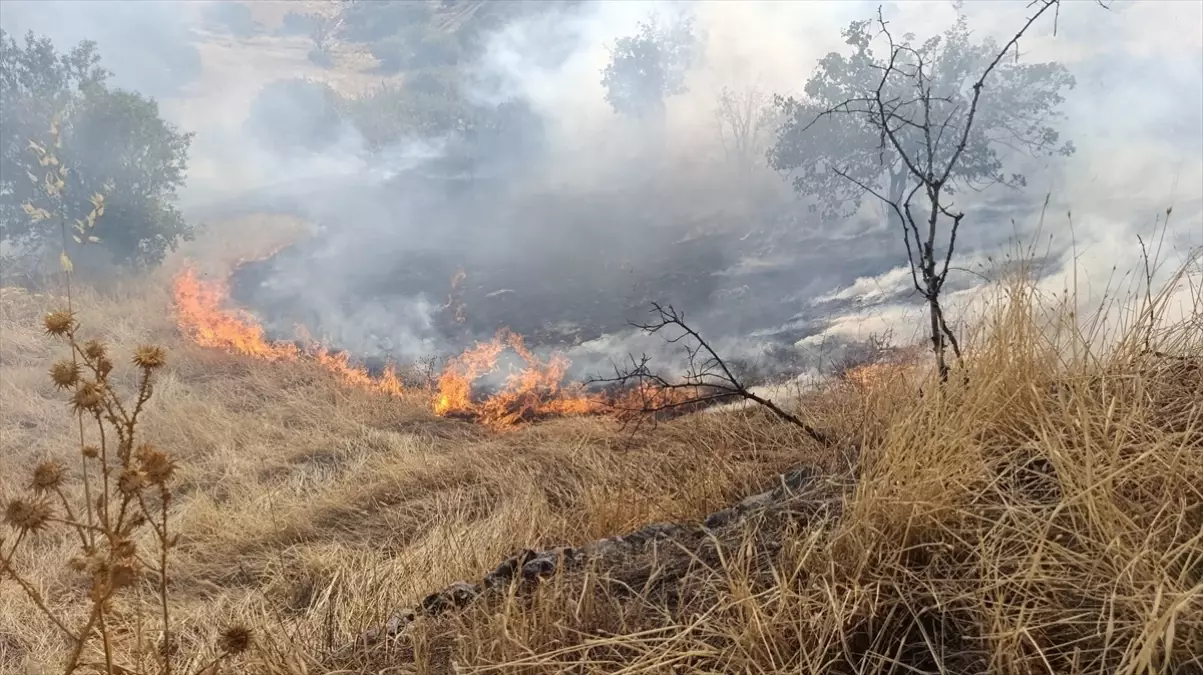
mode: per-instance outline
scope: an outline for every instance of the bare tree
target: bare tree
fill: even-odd
[[[755,84],[738,92],[725,85],[716,100],[715,116],[720,141],[728,158],[734,160],[742,170],[750,170],[764,153],[763,142],[770,137],[778,115],[771,96]]]
[[[667,412],[696,410],[707,405],[737,400],[751,401],[765,408],[778,418],[796,426],[817,443],[826,446],[836,445],[831,437],[773,402],[751,391],[703,337],[685,322],[684,315],[673,307],[652,303],[652,312],[656,316],[651,322],[631,324],[649,334],[665,334],[673,330],[678,334],[665,338],[667,342],[682,345],[687,357],[685,373],[677,378],[670,379],[651,370],[649,356],[631,357],[628,367],[616,367],[613,377],[591,379],[589,384],[607,384],[622,387],[630,393],[627,397],[618,397],[613,404],[619,411],[634,415],[637,423],[646,418]]]
[[[861,96],[853,97],[819,113],[806,129],[822,119],[838,115],[855,116],[878,136],[878,153],[896,155],[913,186],[906,192],[888,196],[877,187],[839,166],[832,165],[832,172],[882,201],[902,223],[913,285],[929,307],[931,342],[941,381],[947,381],[949,370],[946,353],[949,346],[959,360],[961,353],[959,343],[946,321],[941,296],[955,248],[958,231],[966,214],[951,206],[952,185],[963,163],[973,160],[965,150],[981,146],[975,137],[975,123],[981,115],[982,92],[997,66],[1035,22],[1050,9],[1058,8],[1060,0],[1035,0],[1028,6],[1035,9],[1025,23],[982,69],[965,97],[938,76],[941,65],[928,49],[896,41],[879,9],[876,23],[889,48],[884,65],[872,64],[880,73],[875,88]],[[926,213],[917,213],[912,204],[920,194]]]

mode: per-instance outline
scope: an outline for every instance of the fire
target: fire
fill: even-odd
[[[178,274],[173,282],[173,292],[178,323],[182,331],[197,345],[220,349],[229,352],[273,361],[297,359],[301,353],[294,344],[272,342],[266,339],[262,326],[245,311],[223,308],[228,294],[228,283],[227,279],[213,280],[201,280],[190,266]]]
[[[333,374],[346,385],[375,391],[390,395],[400,395],[404,389],[391,364],[380,377],[373,377],[364,367],[351,364],[347,353],[332,353],[326,348],[307,340],[310,346],[304,351],[294,343],[268,340],[262,327],[254,317],[245,311],[225,308],[229,288],[228,279],[201,280],[194,269],[187,267],[176,276],[173,283],[173,292],[177,322],[182,332],[198,345],[270,361],[295,361],[305,358],[311,359]]]
[[[471,393],[472,384],[483,375],[496,369],[496,360],[505,347],[496,337],[493,341],[477,345],[451,360],[446,366],[438,379],[437,390],[432,409],[436,415],[445,416],[457,413],[471,413],[474,408]]]
[[[503,328],[491,341],[479,344],[451,361],[439,378],[433,405],[434,413],[444,416],[454,414],[469,415],[494,428],[505,428],[536,417],[553,415],[562,416],[596,413],[603,409],[604,401],[599,397],[590,395],[574,387],[564,387],[563,378],[571,362],[561,354],[554,354],[545,361],[540,359],[528,349],[522,337]],[[479,402],[472,398],[472,384],[481,377],[498,369],[497,360],[507,347],[524,362],[525,366],[509,374],[500,390]]]
[[[610,397],[589,393],[579,384],[564,384],[571,361],[561,353],[554,353],[543,360],[527,347],[522,336],[503,328],[488,342],[481,343],[450,360],[437,379],[431,399],[432,410],[436,415],[469,417],[497,430],[514,427],[541,417],[596,414],[611,409],[630,409],[650,405],[660,406],[688,398],[688,391],[673,389],[658,389],[645,385]],[[202,280],[193,268],[187,267],[172,282],[176,316],[181,332],[198,345],[258,359],[277,362],[309,361],[320,365],[346,386],[396,396],[406,392],[391,363],[380,376],[373,376],[362,366],[351,363],[348,353],[333,351],[308,335],[303,326],[297,328],[298,342],[269,340],[259,322],[246,311],[228,308],[229,279]],[[485,397],[474,396],[473,387],[481,377],[499,370],[498,359],[508,350],[523,363],[508,374],[499,390]],[[464,277],[462,270],[455,275],[449,307],[455,303],[455,290]]]

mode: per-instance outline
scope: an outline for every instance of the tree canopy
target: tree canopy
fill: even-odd
[[[902,36],[893,65],[874,51],[876,21],[853,21],[842,33],[851,53],[833,52],[822,58],[804,89],[804,97],[775,97],[775,104],[785,118],[774,145],[768,151],[769,165],[780,171],[792,171],[794,187],[799,193],[817,198],[812,208],[828,218],[852,215],[860,206],[868,185],[897,205],[912,182],[900,154],[884,139],[880,121],[872,112],[872,101],[881,85],[881,97],[892,112],[895,135],[908,155],[916,156],[927,141],[922,129],[937,127],[944,131],[932,140],[935,165],[950,160],[966,126],[975,79],[1001,49],[993,39],[973,40],[964,15],[960,15],[954,25],[939,35],[914,45],[914,35]],[[1059,63],[1024,63],[1008,58],[999,63],[984,86],[966,145],[944,189],[951,193],[959,188],[999,183],[1015,186],[1024,185],[1024,176],[1003,171],[1007,151],[1069,155],[1075,150],[1071,142],[1062,142],[1055,126],[1063,89],[1074,87],[1074,77]]]
[[[611,49],[611,60],[602,73],[601,83],[606,90],[605,99],[618,114],[642,117],[662,111],[666,98],[686,92],[685,75],[696,60],[698,43],[691,17],[685,16],[665,26],[654,18],[639,23],[636,34],[619,38]]]
[[[109,253],[114,262],[136,266],[156,264],[191,231],[173,204],[177,189],[184,184],[191,134],[181,133],[160,117],[157,103],[137,93],[109,88],[94,43],[83,42],[65,54],[57,52],[49,39],[27,34],[22,44],[0,30],[0,239],[32,247],[57,246],[62,234],[55,223],[31,220],[27,206],[43,208],[69,220],[84,219],[93,209],[92,199],[101,194],[106,206],[91,232],[97,246]],[[48,178],[50,167],[63,184]],[[48,199],[55,202],[55,208],[46,208]]]

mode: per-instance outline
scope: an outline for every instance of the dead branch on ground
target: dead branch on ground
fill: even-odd
[[[621,397],[612,404],[620,413],[626,413],[624,421],[632,421],[637,425],[664,413],[699,409],[708,405],[738,400],[751,401],[771,412],[774,416],[799,428],[809,437],[823,446],[836,445],[831,437],[769,399],[754,393],[733,372],[728,364],[697,331],[685,322],[684,314],[671,306],[653,303],[651,311],[656,318],[648,323],[631,323],[648,334],[664,334],[674,330],[681,334],[664,338],[666,342],[681,345],[686,355],[686,370],[679,378],[671,379],[651,369],[650,358],[645,354],[638,358],[631,356],[629,365],[623,367],[615,366],[613,377],[590,379],[591,384],[614,385],[629,393],[626,397]]]

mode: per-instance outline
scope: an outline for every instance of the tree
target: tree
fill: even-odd
[[[30,208],[60,215],[71,225],[84,220],[95,210],[94,197],[103,197],[105,215],[90,228],[91,235],[114,262],[132,266],[154,265],[192,232],[173,204],[177,189],[183,185],[192,135],[179,132],[160,117],[156,102],[139,94],[106,87],[107,72],[101,68],[94,44],[85,41],[66,54],[56,52],[51,40],[28,34],[22,45],[0,31],[0,227],[2,240],[24,247],[57,249],[61,236],[58,226],[30,217]],[[84,246],[89,240],[81,238],[74,246]]]
[[[763,157],[764,143],[780,123],[780,115],[768,94],[754,85],[739,91],[724,86],[717,98],[714,112],[718,128],[719,137],[728,158],[736,163],[743,170],[751,169],[757,157]]]
[[[300,78],[273,81],[264,86],[251,104],[245,126],[250,135],[266,148],[278,154],[321,152],[338,140],[342,123],[339,109],[341,98],[327,83]]]
[[[396,34],[409,26],[426,27],[434,13],[426,1],[402,0],[344,0],[341,9],[341,33],[345,40],[356,42],[376,42]]]
[[[330,49],[333,45],[335,37],[341,25],[341,15],[330,16],[319,14],[313,14],[308,16],[308,33],[314,45],[308,54],[309,60],[315,64],[324,67],[331,67],[334,62]]]
[[[964,212],[956,210],[952,200],[958,189],[999,183],[1017,187],[1025,184],[1022,175],[1004,175],[1000,147],[1036,153],[1072,154],[1073,144],[1060,145],[1057,131],[1048,123],[1059,116],[1055,109],[1063,101],[1060,91],[1075,81],[1059,63],[1018,64],[1017,42],[1034,22],[1060,0],[1037,0],[1029,19],[1001,49],[992,39],[973,44],[963,14],[947,32],[915,46],[909,34],[896,41],[879,9],[877,20],[853,22],[843,34],[854,50],[850,58],[834,53],[826,56],[806,86],[806,100],[777,97],[776,103],[789,117],[768,157],[776,169],[800,169],[793,184],[799,192],[818,196],[816,207],[829,216],[840,215],[840,208],[857,207],[866,193],[886,204],[892,222],[901,224],[914,286],[929,306],[930,336],[941,380],[947,380],[946,344],[960,357],[959,345],[944,316],[940,300]],[[872,51],[873,40],[883,39],[887,48],[884,59]],[[924,205],[912,204],[918,194]]]
[[[935,148],[936,163],[947,163],[957,145],[951,141],[963,131],[970,133],[944,188],[947,194],[968,186],[979,189],[994,182],[1017,187],[1025,184],[1023,176],[1003,173],[1003,153],[1008,150],[1047,155],[1072,155],[1073,143],[1062,143],[1053,123],[1062,116],[1057,109],[1063,101],[1062,90],[1074,88],[1074,77],[1059,63],[1022,63],[1010,58],[996,65],[982,94],[970,129],[968,112],[977,75],[1001,50],[993,38],[974,43],[963,13],[949,30],[916,46],[908,34],[883,57],[873,50],[879,22],[854,21],[841,33],[852,50],[848,56],[833,52],[824,57],[805,85],[805,98],[775,96],[775,105],[785,118],[767,158],[774,169],[793,172],[793,185],[799,193],[817,199],[811,207],[825,218],[848,217],[858,210],[866,193],[862,185],[872,186],[898,205],[915,182],[902,155],[918,156],[926,141],[918,122],[923,117],[923,100],[930,102],[932,115],[946,132]],[[883,140],[880,122],[864,105],[881,84],[880,98],[895,110],[899,148]],[[839,114],[826,114],[850,102],[856,104]],[[891,224],[902,225],[893,209],[888,209]],[[891,65],[889,78],[882,76]]]
[[[666,97],[686,93],[685,76],[696,60],[698,43],[694,30],[692,17],[685,16],[664,27],[653,17],[645,22],[639,22],[637,34],[618,39],[610,50],[611,61],[602,72],[601,83],[606,90],[605,99],[617,113],[639,118],[662,114]]]

